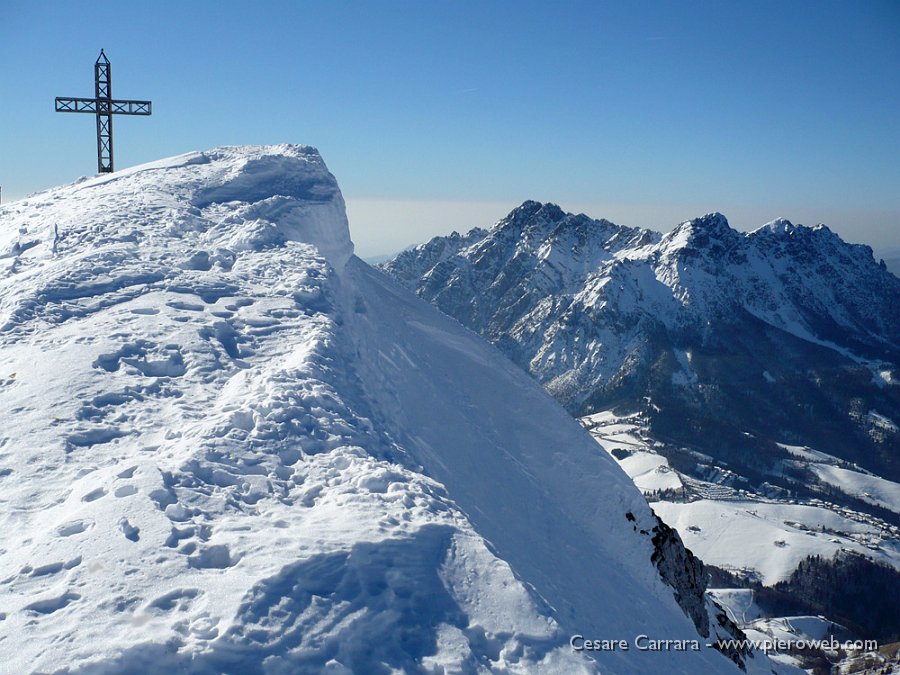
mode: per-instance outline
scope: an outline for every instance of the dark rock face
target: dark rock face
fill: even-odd
[[[673,588],[676,601],[694,623],[702,637],[709,637],[710,633],[709,617],[706,607],[707,578],[702,561],[685,548],[677,532],[657,517],[657,524],[653,529],[652,539],[654,550],[651,559],[659,571],[662,579]]]
[[[528,201],[490,229],[433,239],[382,266],[399,281],[494,344],[539,381],[576,416],[607,408],[645,412],[656,437],[735,463],[753,479],[773,471],[781,456],[775,442],[809,445],[895,481],[900,478],[900,281],[875,260],[869,247],[847,244],[825,226],[803,227],[781,219],[748,234],[733,231],[722,214],[712,214],[684,223],[665,235],[562,212],[556,205]]]
[[[742,669],[746,670],[745,659],[753,653],[747,648],[738,648],[728,641],[746,639],[745,634],[727,616],[722,608],[706,596],[709,575],[706,571],[703,562],[685,547],[677,531],[667,525],[657,516],[656,523],[650,532],[641,529],[641,533],[651,537],[653,548],[651,559],[664,582],[673,589],[675,600],[687,616],[691,619],[700,635],[705,638],[710,638],[714,646]],[[634,520],[632,513],[626,513],[626,519]]]

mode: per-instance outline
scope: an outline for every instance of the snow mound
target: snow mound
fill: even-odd
[[[0,656],[8,672],[146,673],[304,672],[735,672],[734,663],[704,644],[699,652],[575,652],[568,643],[574,633],[590,639],[702,639],[651,562],[655,517],[622,470],[540,387],[493,348],[354,257],[339,187],[314,148],[285,146],[220,149],[190,154],[61,187],[0,208],[0,404],[7,414],[0,440]],[[765,664],[760,656],[746,660],[750,671]]]

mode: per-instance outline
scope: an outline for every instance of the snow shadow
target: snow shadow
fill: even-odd
[[[209,644],[208,652],[189,654],[178,653],[179,641],[136,646],[113,661],[91,665],[75,671],[84,675],[117,672],[218,674],[225,672],[251,675],[266,673],[318,673],[340,664],[354,673],[422,672],[421,659],[436,653],[439,627],[445,623],[466,631],[469,619],[440,579],[441,566],[449,552],[454,529],[445,525],[426,525],[409,538],[357,543],[350,550],[317,555],[282,569],[278,574],[254,586],[245,597],[229,630]]]
[[[327,202],[333,199],[337,189],[336,181],[332,178],[327,182],[319,175],[302,170],[303,163],[296,158],[281,156],[267,156],[248,161],[235,177],[216,186],[200,190],[194,196],[193,205],[202,209],[212,204],[236,201],[241,202],[257,202],[275,196],[291,197],[304,202]]]

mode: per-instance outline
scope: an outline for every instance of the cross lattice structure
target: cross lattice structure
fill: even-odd
[[[98,173],[113,173],[113,115],[151,115],[151,101],[133,100],[116,100],[112,98],[111,79],[111,65],[102,48],[95,65],[95,98],[55,97],[55,112],[96,114],[98,161]]]

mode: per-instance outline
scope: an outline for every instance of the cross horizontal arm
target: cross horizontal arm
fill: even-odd
[[[136,115],[151,115],[151,101],[125,100],[110,100],[111,112],[115,114]]]
[[[115,114],[132,115],[152,115],[152,101],[123,100],[111,100],[91,98],[57,97],[55,101],[55,112]]]
[[[55,110],[58,112],[97,113],[97,99],[57,97],[55,100],[56,105]]]

